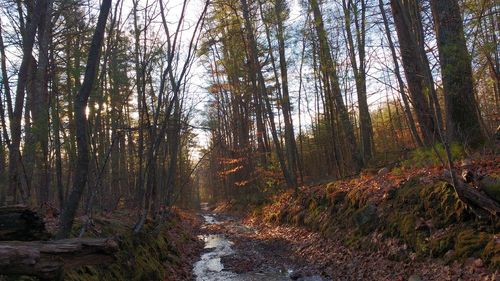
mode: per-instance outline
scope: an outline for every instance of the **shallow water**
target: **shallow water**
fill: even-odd
[[[285,273],[279,272],[249,273],[239,274],[230,271],[224,270],[224,266],[221,261],[222,257],[231,255],[237,253],[230,247],[234,244],[228,238],[223,235],[215,234],[198,236],[200,239],[205,242],[204,248],[210,250],[202,255],[199,261],[194,264],[193,272],[196,277],[196,281],[255,281],[260,280],[279,281],[292,280],[288,277],[291,271]],[[205,221],[205,225],[216,224],[220,223],[211,215],[202,215]]]

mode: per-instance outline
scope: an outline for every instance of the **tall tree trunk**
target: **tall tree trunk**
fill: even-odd
[[[18,81],[16,91],[15,105],[13,110],[12,119],[10,123],[11,139],[11,143],[9,151],[9,192],[11,196],[16,197],[17,192],[20,192],[24,202],[27,199],[21,186],[21,177],[19,169],[21,162],[20,153],[21,131],[21,122],[24,104],[24,100],[26,91],[30,67],[32,63],[32,52],[35,40],[36,31],[40,21],[41,13],[46,5],[46,0],[38,0],[35,5],[35,12],[28,14],[28,21],[25,29],[22,35],[22,45],[23,55],[18,74]]]
[[[141,60],[140,47],[140,37],[141,31],[139,28],[138,4],[138,0],[133,1],[133,14],[134,36],[134,56],[135,70],[137,94],[137,110],[139,114],[138,131],[138,142],[137,146],[138,162],[136,180],[135,185],[136,199],[135,203],[139,205],[144,192],[143,187],[143,166],[144,158],[143,160],[144,142],[144,130],[143,126],[144,124],[143,99],[145,86],[144,75],[144,66]]]
[[[52,138],[54,142],[55,166],[55,170],[56,178],[55,176],[58,203],[61,210],[64,208],[64,202],[65,198],[64,194],[64,189],[62,179],[63,174],[62,169],[61,141],[60,140],[60,111],[59,94],[53,94],[51,104],[51,112],[52,130],[53,134]],[[57,87],[56,82],[54,82],[52,86]]]
[[[394,66],[394,72],[396,76],[398,83],[398,88],[403,101],[404,110],[412,136],[418,146],[423,146],[423,143],[418,133],[413,116],[405,90],[405,86],[400,72],[399,63],[394,45],[391,34],[387,17],[385,11],[384,7],[383,0],[379,0],[379,7],[383,19],[384,27],[392,57]]]
[[[35,142],[39,148],[36,152],[35,159],[38,177],[38,204],[48,203],[49,197],[49,175],[50,171],[48,155],[49,102],[48,91],[49,49],[52,33],[52,0],[47,0],[47,4],[44,10],[40,11],[42,14],[38,31],[40,40],[39,45],[39,55],[38,63],[35,75],[34,88],[35,93],[32,93],[32,104],[33,131]]]
[[[276,19],[275,25],[276,27],[276,36],[278,44],[280,75],[278,75],[271,38],[269,27],[264,18],[261,19],[264,23],[266,36],[268,44],[270,58],[273,69],[278,92],[278,96],[282,109],[284,119],[285,141],[285,149],[289,172],[292,178],[296,183],[298,167],[297,150],[293,125],[290,99],[288,83],[288,69],[286,60],[285,39],[285,29],[284,24],[287,5],[286,0],[278,0],[274,5],[273,9]],[[259,11],[262,18],[264,14],[261,1],[259,1]]]
[[[298,168],[297,149],[293,124],[291,105],[288,82],[288,68],[286,58],[285,38],[284,15],[286,11],[286,0],[278,0],[275,4],[275,11],[277,23],[277,33],[278,45],[282,92],[283,96],[282,101],[282,107],[284,119],[285,133],[285,145],[288,163],[291,176],[294,181],[295,186],[297,186],[297,174]]]
[[[364,160],[368,160],[372,157],[373,139],[373,131],[371,118],[367,101],[366,72],[366,53],[365,49],[366,27],[366,0],[361,0],[361,10],[350,0],[347,3],[343,0],[343,5],[347,36],[349,55],[353,72],[355,79],[358,99],[361,146],[361,156]],[[351,13],[352,8],[353,9],[356,37],[356,45],[354,44],[353,35],[351,29],[352,22]],[[355,46],[357,46],[358,52],[358,58],[356,58]],[[358,18],[360,13],[361,12],[361,19]]]
[[[6,163],[5,154],[6,153],[5,148],[10,148],[10,141],[8,133],[7,122],[6,118],[5,113],[6,112],[4,102],[2,99],[2,95],[0,95],[0,124],[2,128],[0,135],[4,137],[2,139],[0,142],[0,148],[1,152],[0,159],[0,178],[2,179],[0,185],[0,206],[4,205],[6,199],[8,184],[8,180],[5,167]],[[10,87],[7,70],[6,63],[6,58],[2,32],[1,21],[0,23],[0,58],[1,62],[2,82],[3,93],[7,102],[9,122],[12,118],[12,108]]]
[[[111,0],[103,0],[99,14],[99,16],[88,54],[87,64],[83,83],[78,93],[75,97],[74,104],[74,108],[76,127],[77,146],[78,150],[74,176],[73,177],[73,188],[60,218],[59,224],[60,224],[59,230],[56,236],[59,238],[66,238],[69,236],[80,200],[87,181],[89,165],[89,145],[87,135],[87,124],[86,109],[89,96],[93,88],[96,75],[99,64],[102,43],[104,35],[107,19],[111,4]]]
[[[439,54],[445,99],[447,122],[447,134],[450,141],[456,141],[475,146],[479,145],[484,139],[477,103],[475,99],[470,56],[468,52],[465,39],[462,19],[458,2],[455,0],[431,0],[431,6],[434,19],[434,26],[436,31]]]
[[[415,11],[417,5],[414,1],[406,0],[391,0],[391,5],[395,24],[400,46],[403,65],[414,110],[422,132],[423,143],[427,146],[431,145],[436,141],[435,126],[435,116],[431,109],[431,103],[427,97],[429,97],[434,86],[430,84],[428,72],[429,65],[424,63],[428,60],[423,57],[424,53],[420,50],[422,46],[417,41],[417,36],[422,33],[420,24],[414,23],[420,20],[419,10]]]

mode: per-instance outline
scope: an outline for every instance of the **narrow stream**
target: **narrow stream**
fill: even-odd
[[[286,281],[293,280],[289,277],[293,273],[293,269],[289,269],[285,271],[278,269],[270,268],[262,272],[250,272],[238,274],[229,270],[225,270],[224,265],[220,259],[224,257],[234,255],[237,257],[238,253],[232,248],[233,244],[229,237],[221,234],[210,234],[208,235],[200,235],[199,237],[205,244],[206,251],[201,255],[200,260],[195,263],[193,268],[193,272],[196,277],[196,281],[259,281],[263,280],[272,281]],[[215,215],[208,214],[208,208],[206,204],[202,204],[202,209],[205,213],[203,216],[205,222],[203,227],[221,223],[216,219]],[[323,279],[318,276],[310,276],[297,279],[300,281],[322,281]],[[243,231],[248,231],[248,229],[242,230]]]

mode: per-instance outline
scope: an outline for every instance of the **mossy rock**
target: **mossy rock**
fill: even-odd
[[[493,237],[486,245],[482,253],[482,258],[488,262],[489,262],[491,266],[495,269],[500,269],[500,240],[494,237]]]
[[[476,256],[481,253],[482,253],[492,236],[491,234],[484,232],[478,232],[472,229],[468,229],[459,233],[456,239],[455,246],[455,254],[457,258],[463,258]]]
[[[428,186],[424,186],[420,192],[419,196],[421,198],[425,213],[427,217],[431,218],[436,228],[440,228],[453,223],[463,220],[466,216],[466,205],[461,201],[451,185],[447,183],[437,183],[434,185]]]
[[[377,211],[377,207],[372,204],[368,204],[354,212],[352,217],[354,222],[358,229],[362,234],[367,234],[375,229],[377,225],[378,220]]]
[[[431,239],[429,242],[429,246],[430,254],[434,257],[441,257],[445,255],[448,251],[453,249],[454,248],[455,238],[455,233],[451,232],[441,237],[435,239]]]
[[[424,185],[420,183],[415,179],[412,179],[399,189],[398,189],[394,198],[384,202],[383,215],[386,219],[385,233],[391,236],[396,236],[402,238],[420,256],[431,255],[436,257],[443,256],[446,252],[454,247],[456,232],[452,232],[445,236],[435,239],[431,239],[431,227],[434,229],[440,229],[456,223],[466,221],[467,217],[466,206],[457,196],[452,186],[446,183],[439,182],[431,185]],[[422,228],[423,221],[425,223]]]

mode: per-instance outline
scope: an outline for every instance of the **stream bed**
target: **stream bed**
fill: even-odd
[[[325,280],[318,276],[312,276],[296,278],[292,278],[294,271],[283,264],[279,267],[272,265],[261,266],[247,270],[238,270],[238,273],[224,267],[224,261],[231,260],[237,260],[243,255],[252,255],[252,253],[240,253],[233,248],[234,244],[229,237],[224,234],[214,233],[203,234],[198,236],[205,244],[205,252],[201,255],[200,260],[195,263],[193,267],[193,272],[196,277],[196,281],[255,281],[259,280],[278,281],[298,280],[301,281],[320,281]],[[223,223],[225,221],[218,221],[215,215],[206,213],[203,214],[204,222],[203,228]],[[248,231],[255,231],[250,228],[240,224],[230,226],[236,233]]]

